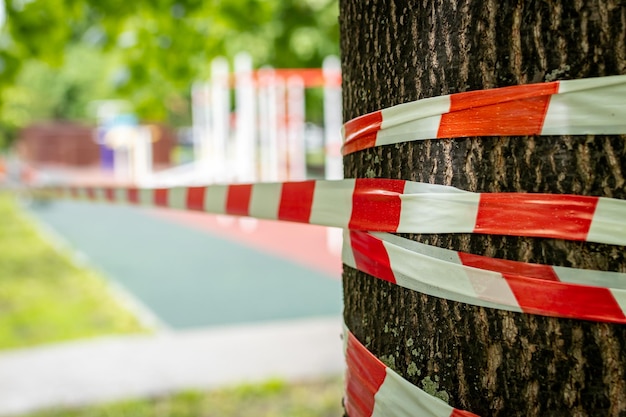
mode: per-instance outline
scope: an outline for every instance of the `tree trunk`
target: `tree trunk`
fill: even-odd
[[[626,416],[626,326],[502,311],[444,300],[401,288],[344,266],[344,318],[348,327],[369,350],[407,380],[459,408],[484,416]],[[546,81],[626,74],[626,2],[619,0],[554,0],[550,1],[442,0],[339,0],[344,102],[344,120],[407,101],[465,91]],[[490,137],[419,141],[364,150],[344,157],[345,176],[394,178],[450,185],[474,192],[533,192],[590,195],[626,199],[626,136],[546,136],[542,137]],[[625,247],[550,239],[457,234],[405,235],[422,243],[499,258],[578,268],[626,272]]]

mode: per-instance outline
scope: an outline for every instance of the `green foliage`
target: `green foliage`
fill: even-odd
[[[60,62],[62,54],[59,53],[59,48],[66,44],[71,34],[71,25],[59,23],[75,20],[74,8],[64,6],[63,0],[30,1],[24,0],[6,2],[6,9],[7,18],[6,25],[10,34],[11,51],[18,57],[22,59],[35,56],[56,63]],[[23,38],[29,41],[22,42]]]
[[[82,121],[93,121],[93,115],[89,113],[91,101],[96,98],[113,96],[115,89],[110,74],[115,62],[111,55],[102,55],[98,51],[83,44],[74,44],[67,47],[62,65],[58,67],[44,61],[33,59],[26,60],[22,65],[21,70],[11,85],[6,86],[0,90],[0,101],[2,105],[0,116],[0,134],[8,143],[14,136],[16,130],[36,121],[55,119],[68,119]]]
[[[12,348],[114,333],[134,333],[142,330],[135,317],[125,310],[110,296],[103,279],[88,270],[76,266],[40,237],[36,231],[20,213],[11,195],[0,192],[0,282],[0,349]]]
[[[84,103],[94,99],[122,98],[130,101],[141,118],[156,120],[185,120],[190,85],[194,80],[208,78],[211,59],[220,54],[232,59],[240,51],[251,53],[256,66],[271,65],[282,68],[297,67],[319,67],[326,55],[338,53],[337,0],[212,0],[14,0],[7,2],[7,22],[0,35],[0,130],[14,130],[35,119],[48,118],[84,118]]]
[[[111,67],[111,62],[107,62],[106,58],[94,50],[79,44],[68,48],[63,65],[57,68],[46,62],[33,59],[24,62],[20,73],[13,84],[2,91],[2,101],[6,107],[3,114],[3,121],[12,126],[22,126],[37,120],[49,118],[65,118],[77,120],[85,120],[90,117],[87,113],[88,105],[92,97],[105,96],[113,92],[113,84],[107,80],[107,67]]]

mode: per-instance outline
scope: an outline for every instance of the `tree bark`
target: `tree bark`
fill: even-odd
[[[396,286],[344,266],[344,318],[348,327],[367,348],[406,379],[458,408],[486,416],[626,416],[626,326],[502,311],[439,299]],[[493,0],[340,0],[340,30],[343,74],[344,120],[407,101],[465,91],[546,81],[626,74],[626,2],[618,0],[497,1]],[[421,141],[364,150],[344,157],[345,176],[395,178],[449,185],[474,192],[534,192],[589,195],[626,199],[626,136],[487,137]],[[424,243],[499,258],[570,267],[626,272],[625,247],[550,239],[459,234],[404,235]]]

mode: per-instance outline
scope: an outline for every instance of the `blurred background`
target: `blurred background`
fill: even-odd
[[[141,208],[72,201],[39,201],[28,198],[27,187],[34,184],[136,185],[144,187],[341,178],[341,76],[338,59],[338,5],[336,0],[132,0],[0,0],[0,415],[73,415],[340,415],[343,363],[341,347],[341,231],[322,227],[150,208]]]
[[[245,0],[220,1],[172,0],[155,1],[91,0],[7,0],[4,9],[2,35],[0,42],[0,64],[2,95],[2,141],[5,146],[15,140],[20,129],[43,120],[66,120],[96,123],[92,101],[117,99],[127,101],[133,113],[142,121],[159,122],[176,129],[191,125],[190,95],[193,81],[210,79],[212,59],[221,55],[231,60],[240,52],[249,53],[256,68],[268,65],[277,68],[320,68],[325,57],[338,54],[338,39],[337,2],[333,0],[283,0],[279,1]],[[311,106],[311,121],[322,121],[319,106]]]

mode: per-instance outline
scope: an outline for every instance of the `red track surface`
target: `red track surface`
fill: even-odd
[[[149,214],[165,219],[183,224],[197,229],[206,231],[225,239],[248,246],[256,250],[284,258],[330,275],[339,279],[342,271],[342,265],[340,253],[331,253],[327,246],[327,232],[328,228],[320,226],[294,223],[211,215],[205,213],[163,209],[150,209]]]

